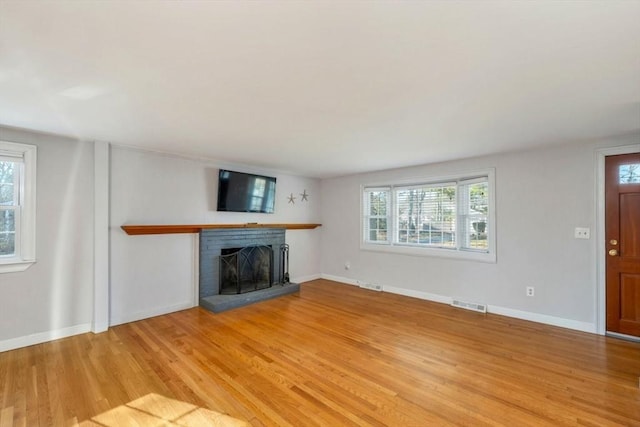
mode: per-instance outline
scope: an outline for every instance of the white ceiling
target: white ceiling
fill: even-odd
[[[322,177],[426,163],[640,131],[640,1],[350,1],[0,1],[0,124],[224,161],[316,177]]]

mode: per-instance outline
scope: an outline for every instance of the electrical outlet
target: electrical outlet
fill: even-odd
[[[535,292],[534,291],[534,287],[530,286],[529,286],[527,287],[526,288],[526,295],[529,297],[533,297]]]
[[[588,228],[576,227],[574,231],[574,237],[577,239],[589,239],[590,237],[590,229]]]
[[[349,270],[351,266],[350,262],[348,260],[346,263],[345,261],[344,268],[345,270]]]

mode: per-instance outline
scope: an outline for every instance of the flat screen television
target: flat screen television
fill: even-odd
[[[276,178],[221,169],[219,172],[218,189],[217,211],[239,212],[274,213]]]

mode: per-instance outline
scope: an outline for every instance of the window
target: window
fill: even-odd
[[[388,185],[366,186],[362,188],[363,203],[362,216],[362,248],[366,249],[418,255],[428,255],[470,259],[491,262],[495,262],[495,219],[493,196],[494,170],[487,170],[482,172],[438,179],[420,180],[410,183],[397,183]]]
[[[389,203],[390,188],[368,188],[365,193],[365,209],[364,222],[366,225],[365,239],[371,243],[384,243],[388,241],[388,226],[387,207]]]
[[[22,144],[0,141],[0,273],[26,270],[35,260],[35,209],[36,147],[31,145]]]
[[[625,165],[619,165],[619,184],[625,184],[640,183],[640,164],[629,164]]]

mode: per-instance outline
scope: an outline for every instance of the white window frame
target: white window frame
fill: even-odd
[[[16,251],[13,256],[0,256],[0,273],[7,273],[23,271],[36,262],[36,178],[37,146],[5,141],[0,141],[0,157],[9,159],[23,164],[20,171],[18,204],[15,209],[16,217],[16,240],[15,245]]]
[[[389,245],[391,242],[391,236],[389,233],[389,222],[393,217],[389,209],[393,206],[390,202],[387,207],[386,216],[380,215],[371,215],[370,212],[369,200],[365,196],[365,187],[362,187],[361,192],[361,201],[362,205],[361,212],[361,233],[363,233],[361,240],[363,241],[367,240],[367,243],[371,245]],[[371,219],[382,219],[386,219],[387,225],[387,240],[368,241],[368,238],[364,235],[365,225]],[[390,186],[376,187],[367,186],[366,190],[370,192],[383,192],[387,194],[386,198],[390,201],[392,197],[392,189]]]
[[[360,250],[383,252],[419,256],[439,257],[493,263],[497,263],[496,250],[496,239],[495,168],[477,170],[453,175],[400,180],[391,182],[361,185],[360,192]],[[460,239],[457,239],[457,248],[450,248],[411,244],[404,244],[396,242],[396,222],[395,189],[414,185],[419,186],[439,185],[451,183],[457,183],[458,186],[486,180],[488,184],[487,240],[488,246],[486,250],[477,250],[461,247]],[[387,241],[369,242],[366,233],[367,222],[365,222],[367,217],[365,197],[367,190],[388,188],[390,192],[389,203],[387,207]],[[461,236],[462,226],[459,220],[461,214],[459,210],[462,204],[460,191],[456,191],[457,206],[456,213],[456,235]]]

